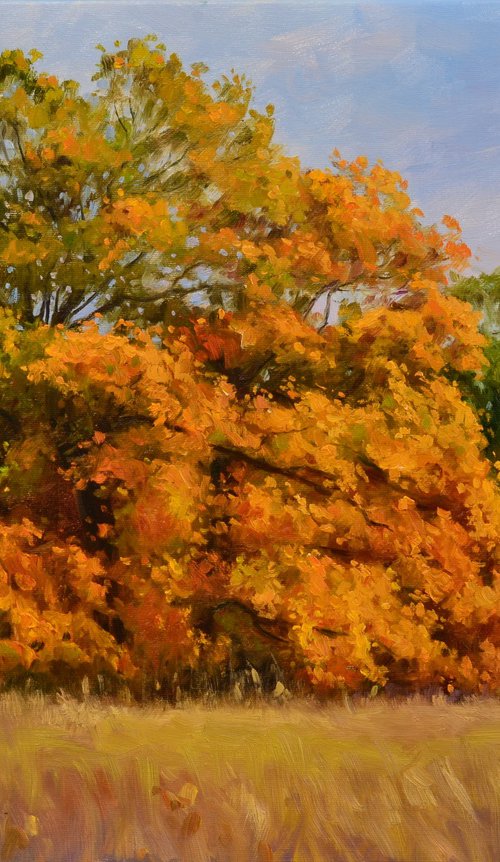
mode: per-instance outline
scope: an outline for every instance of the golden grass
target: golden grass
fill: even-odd
[[[500,858],[500,703],[487,700],[454,705],[441,701],[432,704],[417,700],[397,704],[376,700],[354,707],[321,707],[292,703],[281,707],[226,705],[212,709],[194,705],[178,709],[117,706],[61,699],[59,703],[11,695],[0,699],[0,797],[5,815],[3,858],[35,862],[101,862],[143,859],[153,862],[409,862],[497,862]]]

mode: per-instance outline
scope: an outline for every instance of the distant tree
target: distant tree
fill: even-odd
[[[450,281],[450,292],[460,299],[471,304],[477,309],[481,311],[481,327],[491,338],[496,339],[500,337],[500,267],[489,274],[482,273],[478,276],[461,277],[454,275]]]
[[[494,463],[500,460],[500,268],[491,273],[465,278],[454,277],[450,284],[450,293],[470,304],[481,313],[481,328],[488,340],[484,352],[486,361],[481,376],[472,373],[461,374],[456,377],[460,384],[464,396],[477,410],[488,444],[487,454]]]

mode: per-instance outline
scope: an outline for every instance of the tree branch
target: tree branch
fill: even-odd
[[[339,490],[337,485],[333,488],[326,488],[320,483],[297,472],[298,470],[305,469],[317,474],[318,477],[330,482],[335,481],[334,477],[313,468],[292,468],[294,467],[286,468],[274,465],[262,458],[250,455],[240,450],[221,445],[216,445],[212,448],[220,454],[239,459],[271,474],[280,475],[292,480],[297,481],[312,488],[324,496],[330,496],[332,490]]]
[[[124,131],[127,138],[128,140],[129,136],[129,133],[122,119],[119,114],[117,109],[116,104],[113,105],[115,113],[115,114],[120,125]]]
[[[218,611],[231,607],[235,607],[241,610],[250,616],[255,628],[263,635],[273,640],[283,643],[288,643],[287,639],[264,628],[265,623],[272,625],[280,624],[281,620],[271,620],[260,616],[257,611],[249,607],[241,601],[237,599],[227,599],[217,604],[214,608],[210,609],[212,619]]]
[[[24,165],[26,166],[26,160],[22,145],[21,144],[19,131],[17,123],[13,123],[12,126],[14,130],[19,151],[22,160]]]

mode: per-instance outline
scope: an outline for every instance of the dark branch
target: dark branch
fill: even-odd
[[[278,642],[287,643],[287,639],[279,635],[264,628],[265,624],[272,625],[280,624],[281,620],[271,620],[260,616],[254,609],[247,606],[241,601],[237,599],[228,599],[221,602],[210,610],[213,618],[217,612],[231,607],[235,607],[243,611],[251,617],[254,627],[265,636]]]
[[[320,634],[322,634],[330,638],[335,638],[343,636],[347,636],[348,633],[343,631],[338,631],[323,627],[315,626],[314,625],[313,629]]]
[[[223,455],[239,459],[271,474],[280,475],[292,480],[297,481],[312,488],[324,496],[329,496],[334,487],[327,488],[320,483],[296,471],[305,469],[318,475],[318,477],[330,482],[334,481],[333,477],[318,470],[307,468],[285,468],[274,465],[262,458],[249,455],[241,450],[235,449],[221,445],[215,445],[213,449]]]
[[[19,131],[17,124],[18,123],[14,123],[13,126],[20,155],[24,165],[26,165],[26,160],[22,145],[21,143]]]
[[[125,134],[128,139],[129,135],[129,134],[127,129],[123,121],[118,112],[116,105],[114,105],[114,108],[115,114],[120,125],[125,133]]]

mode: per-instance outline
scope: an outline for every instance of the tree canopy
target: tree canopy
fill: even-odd
[[[500,685],[499,552],[500,512],[497,481],[477,414],[464,397],[457,380],[482,373],[485,341],[471,307],[449,293],[448,272],[468,260],[457,221],[445,215],[444,230],[424,226],[399,175],[361,157],[348,164],[336,155],[329,169],[306,171],[272,142],[272,109],[262,115],[251,107],[252,88],[236,74],[210,86],[200,65],[188,72],[153,39],[102,53],[96,96],[84,100],[74,84],[35,73],[35,55],[3,54],[1,113],[4,139],[3,226],[0,244],[6,282],[0,324],[0,669],[5,682],[36,677],[126,680],[136,692],[167,692],[193,678],[231,680],[230,668],[278,666],[286,677],[322,692],[396,684],[412,690],[430,686],[497,691]]]
[[[172,316],[184,316],[193,305],[237,309],[244,303],[246,278],[253,273],[266,280],[274,292],[302,311],[314,307],[315,298],[358,286],[378,294],[403,287],[417,272],[439,281],[448,265],[458,267],[469,251],[460,240],[457,222],[448,217],[444,233],[421,224],[400,176],[378,164],[370,168],[362,156],[350,164],[336,155],[329,170],[305,171],[274,142],[273,106],[260,113],[252,104],[253,89],[245,77],[234,73],[210,84],[203,63],[185,70],[176,54],[168,55],[154,37],[103,52],[94,78],[97,88],[93,96],[83,97],[76,82],[38,71],[39,52],[5,51],[0,57],[0,264],[3,304],[13,306],[24,324],[76,325],[96,312],[153,322],[172,322]]]

